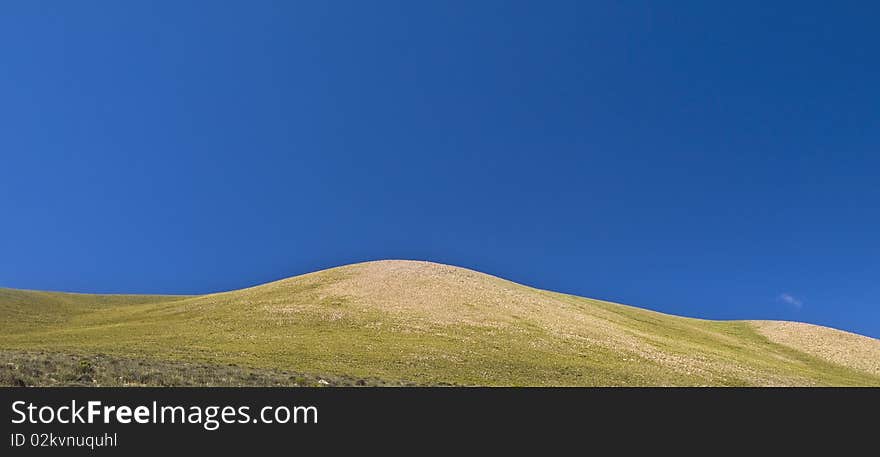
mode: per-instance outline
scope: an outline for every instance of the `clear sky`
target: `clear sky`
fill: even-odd
[[[880,12],[874,2],[746,1],[729,2],[447,1],[39,2],[3,1],[0,18],[0,286],[90,292],[195,293],[234,289],[337,265],[382,258],[425,259],[473,268],[534,286],[699,317],[804,320],[880,337]]]

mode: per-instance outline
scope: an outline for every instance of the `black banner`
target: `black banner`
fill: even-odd
[[[829,438],[831,429],[843,430],[850,445],[860,440],[873,441],[877,432],[876,411],[880,403],[880,389],[716,389],[448,388],[1,388],[2,413],[3,455],[27,455],[35,452],[45,455],[120,455],[136,452],[248,453],[260,449],[287,449],[291,452],[329,452],[343,449],[380,450],[419,454],[427,450],[457,452],[479,445],[499,450],[532,448],[545,451],[572,446],[594,449],[611,444],[618,452],[645,446],[674,449],[697,438],[731,446],[760,441],[778,442],[796,437],[798,446]]]

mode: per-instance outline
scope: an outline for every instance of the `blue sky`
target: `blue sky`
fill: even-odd
[[[340,264],[383,258],[426,259],[469,267],[535,286],[699,317],[803,320],[880,337],[880,48],[877,6],[839,2],[489,2],[56,2],[6,1],[0,10],[0,286],[90,292],[193,293],[233,289]]]

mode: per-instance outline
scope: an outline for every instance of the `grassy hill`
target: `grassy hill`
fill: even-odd
[[[4,365],[6,383],[69,384],[284,385],[341,384],[427,384],[555,386],[744,385],[880,385],[880,340],[808,324],[765,321],[712,321],[679,317],[623,305],[531,288],[467,269],[417,261],[380,261],[343,266],[236,291],[197,296],[92,295],[0,289],[0,364]],[[124,368],[128,366],[143,367],[156,376],[145,381]],[[168,377],[183,367],[195,369],[193,376]],[[50,375],[64,366],[65,378]]]

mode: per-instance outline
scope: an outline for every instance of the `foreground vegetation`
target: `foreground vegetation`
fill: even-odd
[[[144,364],[164,379],[148,385],[308,385],[314,379],[397,383],[399,379],[415,384],[630,386],[667,385],[880,385],[880,369],[871,359],[880,361],[880,340],[804,324],[784,326],[748,321],[718,322],[672,316],[632,307],[530,288],[470,270],[425,262],[384,261],[351,265],[230,292],[198,296],[143,296],[70,294],[0,289],[0,363],[24,368],[20,354],[39,354],[60,370],[75,369],[80,358],[101,354],[108,359]],[[115,385],[112,377],[130,378],[109,368],[106,375],[91,384]],[[282,382],[287,373],[320,373],[302,382]],[[32,375],[33,384],[64,383],[56,376]],[[25,369],[14,368],[3,376],[24,380]],[[177,378],[169,374],[187,366],[196,367]],[[217,372],[206,367],[230,367]]]
[[[313,387],[336,386],[407,386],[413,383],[391,382],[370,378],[354,378],[342,376],[319,376],[280,370],[254,369],[233,365],[214,365],[199,363],[174,362],[125,358],[103,354],[83,355],[34,351],[0,351],[0,386],[11,387],[127,387],[132,386],[233,387]]]

